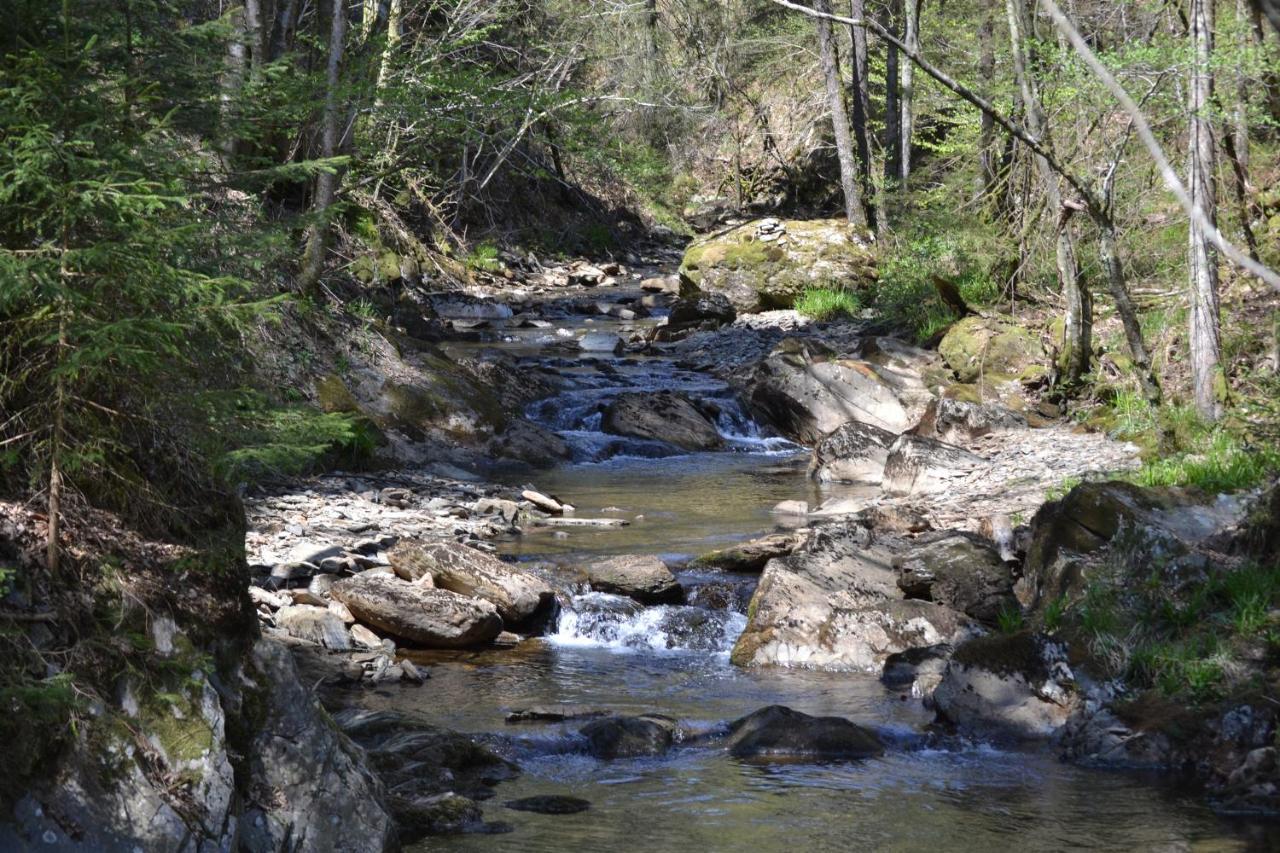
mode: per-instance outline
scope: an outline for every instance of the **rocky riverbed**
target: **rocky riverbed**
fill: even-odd
[[[695,796],[719,804],[751,795],[710,756],[787,759],[789,768],[836,758],[915,768],[884,777],[924,805],[931,800],[906,779],[928,769],[963,787],[984,773],[1005,774],[1005,755],[1061,755],[1089,765],[1188,769],[1227,810],[1267,811],[1275,804],[1274,707],[1245,703],[1199,721],[1194,734],[1179,740],[1124,712],[1124,683],[1079,654],[1046,615],[1081,597],[1124,556],[1233,566],[1252,535],[1257,495],[1218,501],[1090,483],[1046,504],[1063,482],[1096,479],[1137,465],[1136,448],[1059,421],[1036,399],[1040,345],[994,319],[971,318],[934,352],[866,331],[857,321],[815,324],[786,309],[742,314],[741,279],[736,302],[646,270],[578,265],[544,274],[512,305],[484,293],[453,295],[441,318],[444,350],[492,367],[490,390],[516,408],[480,455],[463,451],[408,467],[282,483],[247,496],[251,596],[264,630],[292,647],[350,736],[364,745],[389,792],[392,814],[417,834],[516,830],[516,846],[574,838],[619,841],[626,788],[600,787],[614,776],[642,779],[646,798],[684,772],[720,780]],[[1043,766],[1027,778],[999,783],[1034,799],[1042,784],[1117,786],[1112,795],[1153,810],[1139,782]],[[1129,847],[1233,834],[1194,809],[1192,817],[1133,835]],[[819,787],[845,794],[801,798],[797,827],[866,783],[823,770]],[[509,808],[482,807],[498,783],[528,796]],[[604,833],[580,834],[595,802],[606,816]],[[1072,805],[1071,820],[1102,828],[1105,816]],[[1004,823],[991,817],[975,826],[974,848]],[[661,797],[663,813],[680,825],[678,800]],[[787,770],[783,788],[804,784],[805,772]],[[526,816],[559,814],[560,831]],[[514,733],[504,716],[535,728]]]

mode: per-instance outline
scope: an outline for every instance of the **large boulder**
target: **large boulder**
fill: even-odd
[[[397,575],[412,582],[429,575],[435,587],[470,597],[483,599],[493,604],[507,626],[517,626],[550,608],[554,600],[554,591],[548,583],[535,575],[519,570],[486,553],[456,542],[446,541],[431,543],[401,542],[387,554],[388,561]]]
[[[856,483],[874,485],[881,484],[890,448],[896,438],[894,434],[871,424],[850,421],[825,436],[815,445],[809,467],[809,475],[820,482]]]
[[[351,639],[344,623],[340,618],[325,607],[301,604],[282,607],[274,614],[276,626],[295,638],[306,640],[336,651],[344,651],[351,648]]]
[[[912,544],[909,549],[894,558],[893,565],[898,574],[897,584],[909,598],[938,602],[987,624],[995,624],[1001,612],[1017,608],[1018,603],[1013,594],[1013,577],[1010,569],[993,545],[975,536],[954,530],[924,536]]]
[[[797,666],[834,670],[879,672],[888,656],[915,647],[963,641],[979,633],[977,626],[962,614],[938,603],[904,599],[892,567],[892,557],[904,547],[903,541],[891,536],[874,536],[863,527],[831,525],[817,532],[800,553],[768,563],[748,609],[748,622],[730,655],[734,664]]]
[[[986,460],[961,448],[932,439],[905,433],[898,437],[890,448],[883,472],[882,486],[887,493],[895,495],[938,494],[947,492],[966,479],[988,468],[989,464]]]
[[[958,647],[933,695],[934,705],[940,717],[963,733],[984,737],[1018,740],[1048,740],[1058,736],[1081,703],[1064,646],[1038,634],[1022,632],[1014,635],[996,635],[976,639]]]
[[[709,417],[701,411],[686,395],[669,391],[654,392],[628,392],[620,395],[604,410],[601,429],[607,433],[662,441],[688,451],[714,450],[723,446],[724,440]]]
[[[592,588],[597,591],[626,596],[645,604],[678,603],[683,600],[683,589],[668,568],[658,557],[651,555],[621,555],[595,562],[587,567],[587,575]]]
[[[970,315],[953,325],[939,342],[938,351],[962,383],[1007,381],[1013,379],[1032,383],[1048,374],[1048,356],[1039,339],[1021,326],[1004,320]]]
[[[607,760],[622,758],[658,755],[667,751],[683,735],[675,719],[654,713],[635,716],[611,716],[592,721],[581,728],[579,733],[587,739],[587,750],[595,757]]]
[[[504,431],[493,439],[488,446],[488,453],[495,458],[514,460],[536,468],[549,468],[572,458],[572,449],[557,433],[521,417],[509,423]]]
[[[502,631],[503,624],[496,607],[490,602],[442,589],[429,588],[388,574],[368,572],[337,582],[331,589],[332,597],[346,605],[358,621],[420,646],[435,648],[458,648],[489,642]]]
[[[757,368],[750,381],[749,402],[754,413],[791,439],[811,445],[844,424],[854,420],[897,434],[914,425],[915,418],[875,366],[868,362],[840,358],[827,347],[812,341],[792,338],[784,340]]]
[[[715,329],[734,322],[737,314],[733,306],[725,296],[717,293],[699,293],[694,295],[680,298],[672,306],[666,322],[659,326],[655,327],[654,338],[659,341],[670,341],[677,340],[693,331]]]
[[[814,717],[777,704],[759,710],[731,723],[726,743],[730,754],[739,758],[795,760],[849,760],[870,758],[884,754],[884,745],[874,732],[841,717]]]
[[[952,444],[960,444],[988,434],[1007,432],[1029,428],[1026,417],[997,404],[982,404],[942,397],[931,401],[915,431],[917,435],[933,438]]]
[[[1203,548],[1226,544],[1236,533],[1247,512],[1244,501],[1225,495],[1212,500],[1196,490],[1169,488],[1146,488],[1120,481],[1097,481],[1080,484],[1059,500],[1045,503],[1032,519],[1032,535],[1021,577],[1014,590],[1023,606],[1032,609],[1060,599],[1074,599],[1083,594],[1090,580],[1091,555],[1121,541],[1126,551],[1125,564],[1145,568],[1159,563],[1167,576],[1178,576],[1177,566],[1185,561],[1191,571],[1201,559],[1196,552]]]
[[[743,313],[790,307],[807,288],[824,286],[855,287],[873,282],[876,278],[875,257],[870,240],[843,220],[757,220],[696,240],[686,250],[679,272],[682,294],[711,293],[724,295],[738,312]]]

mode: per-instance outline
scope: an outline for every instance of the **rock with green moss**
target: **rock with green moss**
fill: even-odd
[[[967,734],[990,738],[1014,740],[1049,740],[1059,735],[1082,704],[1064,646],[1038,634],[1023,632],[1012,635],[997,635],[975,639],[957,648],[933,696],[933,701],[940,718]]]
[[[868,237],[841,220],[765,220],[757,220],[699,239],[688,247],[679,270],[682,296],[711,293],[723,294],[738,312],[745,313],[791,307],[805,290],[816,287],[858,288],[873,283],[876,277],[875,255]]]
[[[1034,334],[1019,325],[1001,319],[976,316],[961,319],[951,327],[938,345],[939,352],[961,382],[968,383],[982,380],[992,382],[1015,380],[1032,383],[1046,376],[1048,372],[1048,357],[1042,344]]]

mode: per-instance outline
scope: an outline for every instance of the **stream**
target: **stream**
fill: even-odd
[[[511,832],[432,838],[411,850],[642,851],[951,850],[1263,850],[1280,840],[1275,831],[1215,816],[1194,792],[1142,775],[1069,766],[1047,750],[1018,751],[921,734],[933,715],[917,700],[885,687],[872,675],[787,669],[741,669],[728,662],[756,576],[675,570],[693,600],[710,606],[640,606],[617,596],[585,592],[566,600],[552,633],[510,649],[414,654],[432,673],[425,687],[378,689],[360,700],[368,707],[392,709],[441,726],[475,734],[522,767],[520,778],[500,785],[485,806],[485,820],[507,825]],[[805,476],[807,453],[751,423],[723,381],[683,369],[662,358],[566,352],[563,340],[546,329],[501,330],[461,350],[496,347],[565,379],[558,395],[531,405],[526,416],[562,434],[574,449],[574,461],[536,476],[538,488],[574,503],[579,517],[616,517],[631,523],[619,528],[530,531],[501,544],[500,551],[520,561],[577,565],[603,554],[654,553],[673,563],[775,529],[769,509],[780,500],[825,498]],[[774,702],[811,714],[838,715],[877,729],[891,745],[885,757],[862,762],[767,764],[742,763],[707,745],[679,745],[664,757],[599,761],[572,747],[579,722],[508,724],[504,716],[514,708],[561,703],[674,716],[686,730],[702,733]],[[661,388],[683,391],[715,406],[726,449],[713,453],[681,453],[657,443],[602,434],[598,409],[620,392]],[[507,800],[543,794],[564,794],[588,799],[592,808],[576,815],[546,815],[506,809]],[[589,331],[626,331],[638,324],[570,316],[555,321],[576,335]]]

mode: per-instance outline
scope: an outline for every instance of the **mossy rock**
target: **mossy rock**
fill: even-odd
[[[356,413],[360,411],[359,404],[340,377],[334,374],[330,374],[317,381],[316,388],[317,399],[321,410],[327,413]]]
[[[485,440],[506,427],[509,419],[499,399],[493,392],[446,358],[426,355],[420,365],[422,372],[413,382],[388,381],[383,386],[380,399],[372,408],[381,413],[377,418],[378,426],[400,429],[417,440],[433,432],[444,432],[464,442]]]
[[[761,240],[760,221],[755,221],[697,240],[688,247],[679,270],[682,296],[693,296],[702,292],[723,294],[740,313],[791,307],[807,289],[818,287],[859,288],[876,280],[876,262],[869,238],[841,220],[789,220],[782,223],[783,237],[770,241]]]
[[[962,383],[985,381],[1016,379],[1025,383],[1032,383],[1048,375],[1047,355],[1038,338],[1025,328],[1000,319],[974,316],[964,318],[953,325],[939,343],[938,351]]]

